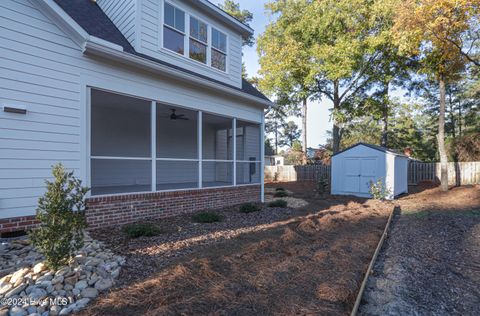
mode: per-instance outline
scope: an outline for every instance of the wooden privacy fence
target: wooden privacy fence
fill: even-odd
[[[448,162],[448,181],[450,185],[461,185],[480,184],[480,162]],[[439,163],[428,163],[412,161],[409,164],[409,170],[408,181],[409,185],[416,185],[422,182],[428,181],[438,183],[440,182],[441,164]]]
[[[325,178],[330,180],[331,172],[331,168],[329,165],[315,164],[317,165],[281,166],[265,166],[265,181],[269,182],[274,181],[284,182],[297,181],[317,181]],[[459,185],[480,184],[480,162],[449,162],[448,166],[449,185]],[[440,163],[429,163],[410,161],[408,171],[408,181],[409,185],[415,185],[427,181],[439,183],[440,179]]]
[[[283,166],[265,166],[265,181],[271,182],[272,181],[286,182],[295,181],[317,181],[320,179],[325,178],[330,179],[331,169],[329,165],[316,164],[314,165],[299,165],[295,166],[291,165]]]

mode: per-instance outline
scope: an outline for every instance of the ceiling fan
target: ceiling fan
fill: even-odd
[[[170,118],[170,120],[190,120],[184,116],[186,115],[184,114],[176,114],[176,109],[171,109],[172,114],[163,116],[161,117]]]

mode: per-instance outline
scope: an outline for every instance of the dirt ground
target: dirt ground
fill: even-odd
[[[413,188],[420,192],[402,198],[395,202],[401,208],[393,220],[389,235],[374,268],[373,274],[369,279],[360,310],[360,315],[480,315],[480,186],[453,188],[445,193],[436,188]]]
[[[119,229],[99,231],[94,236],[105,241],[111,248],[127,257],[127,263],[121,273],[119,286],[97,299],[82,315],[314,315],[344,315],[350,313],[365,272],[385,226],[389,213],[394,208],[391,204],[346,197],[322,197],[315,194],[313,185],[306,183],[270,185],[268,192],[279,186],[286,188],[294,198],[291,202],[296,208],[265,208],[259,212],[244,214],[235,209],[222,210],[223,222],[211,224],[192,224],[190,215],[156,222],[165,230],[165,234],[156,237],[131,240],[125,238]]]

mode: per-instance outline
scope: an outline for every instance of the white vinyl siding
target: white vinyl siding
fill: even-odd
[[[135,37],[136,39],[135,28],[136,11],[137,1],[135,0],[124,0],[120,1],[116,0],[96,0],[101,9],[105,12],[115,25],[135,48]]]
[[[81,49],[62,31],[37,9],[34,3],[27,0],[5,0],[0,2],[0,218],[33,215],[40,195],[44,192],[44,180],[50,178],[52,165],[62,161],[66,168],[71,169],[88,184],[86,105],[87,101],[87,85],[171,104],[177,104],[194,109],[225,115],[231,115],[251,121],[260,122],[264,112],[254,105],[230,96],[223,96],[218,92],[199,88],[186,83],[109,63],[83,55]],[[4,105],[27,106],[27,115],[6,113],[1,110]]]
[[[143,0],[141,3],[141,27],[140,38],[141,44],[137,46],[140,52],[165,61],[172,64],[200,74],[229,84],[240,88],[242,85],[242,38],[240,34],[230,29],[225,25],[217,22],[209,16],[204,14],[195,8],[187,5],[184,1],[170,0],[168,2],[196,18],[208,24],[209,28],[209,39],[211,35],[212,26],[227,35],[227,72],[216,69],[208,65],[204,65],[185,56],[181,56],[168,50],[163,48],[163,4],[164,0]],[[189,24],[189,19],[186,19],[186,23]],[[185,29],[188,30],[188,24]],[[208,54],[212,53],[208,50]]]

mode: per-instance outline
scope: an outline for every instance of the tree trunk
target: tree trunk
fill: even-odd
[[[448,159],[445,144],[445,120],[446,98],[445,80],[442,74],[439,81],[440,93],[440,101],[439,122],[437,140],[438,138],[438,146],[440,158],[441,168],[441,187],[442,191],[448,191]]]
[[[332,135],[333,139],[332,142],[333,142],[332,146],[333,152],[334,154],[340,151],[341,134],[340,127],[337,121],[334,116],[333,121],[333,128]],[[333,105],[334,113],[338,110],[339,110],[340,105],[339,88],[339,84],[338,80],[333,82],[334,87],[333,96]]]
[[[276,120],[275,123],[275,155],[278,155],[278,124]]]
[[[390,82],[385,82],[384,84],[384,88],[382,93],[383,95],[383,101],[382,122],[382,129],[381,146],[386,147],[388,146],[388,129],[389,107],[389,86]]]
[[[303,101],[302,106],[302,149],[303,153],[302,162],[304,165],[307,164],[307,100],[306,98],[301,101]]]

